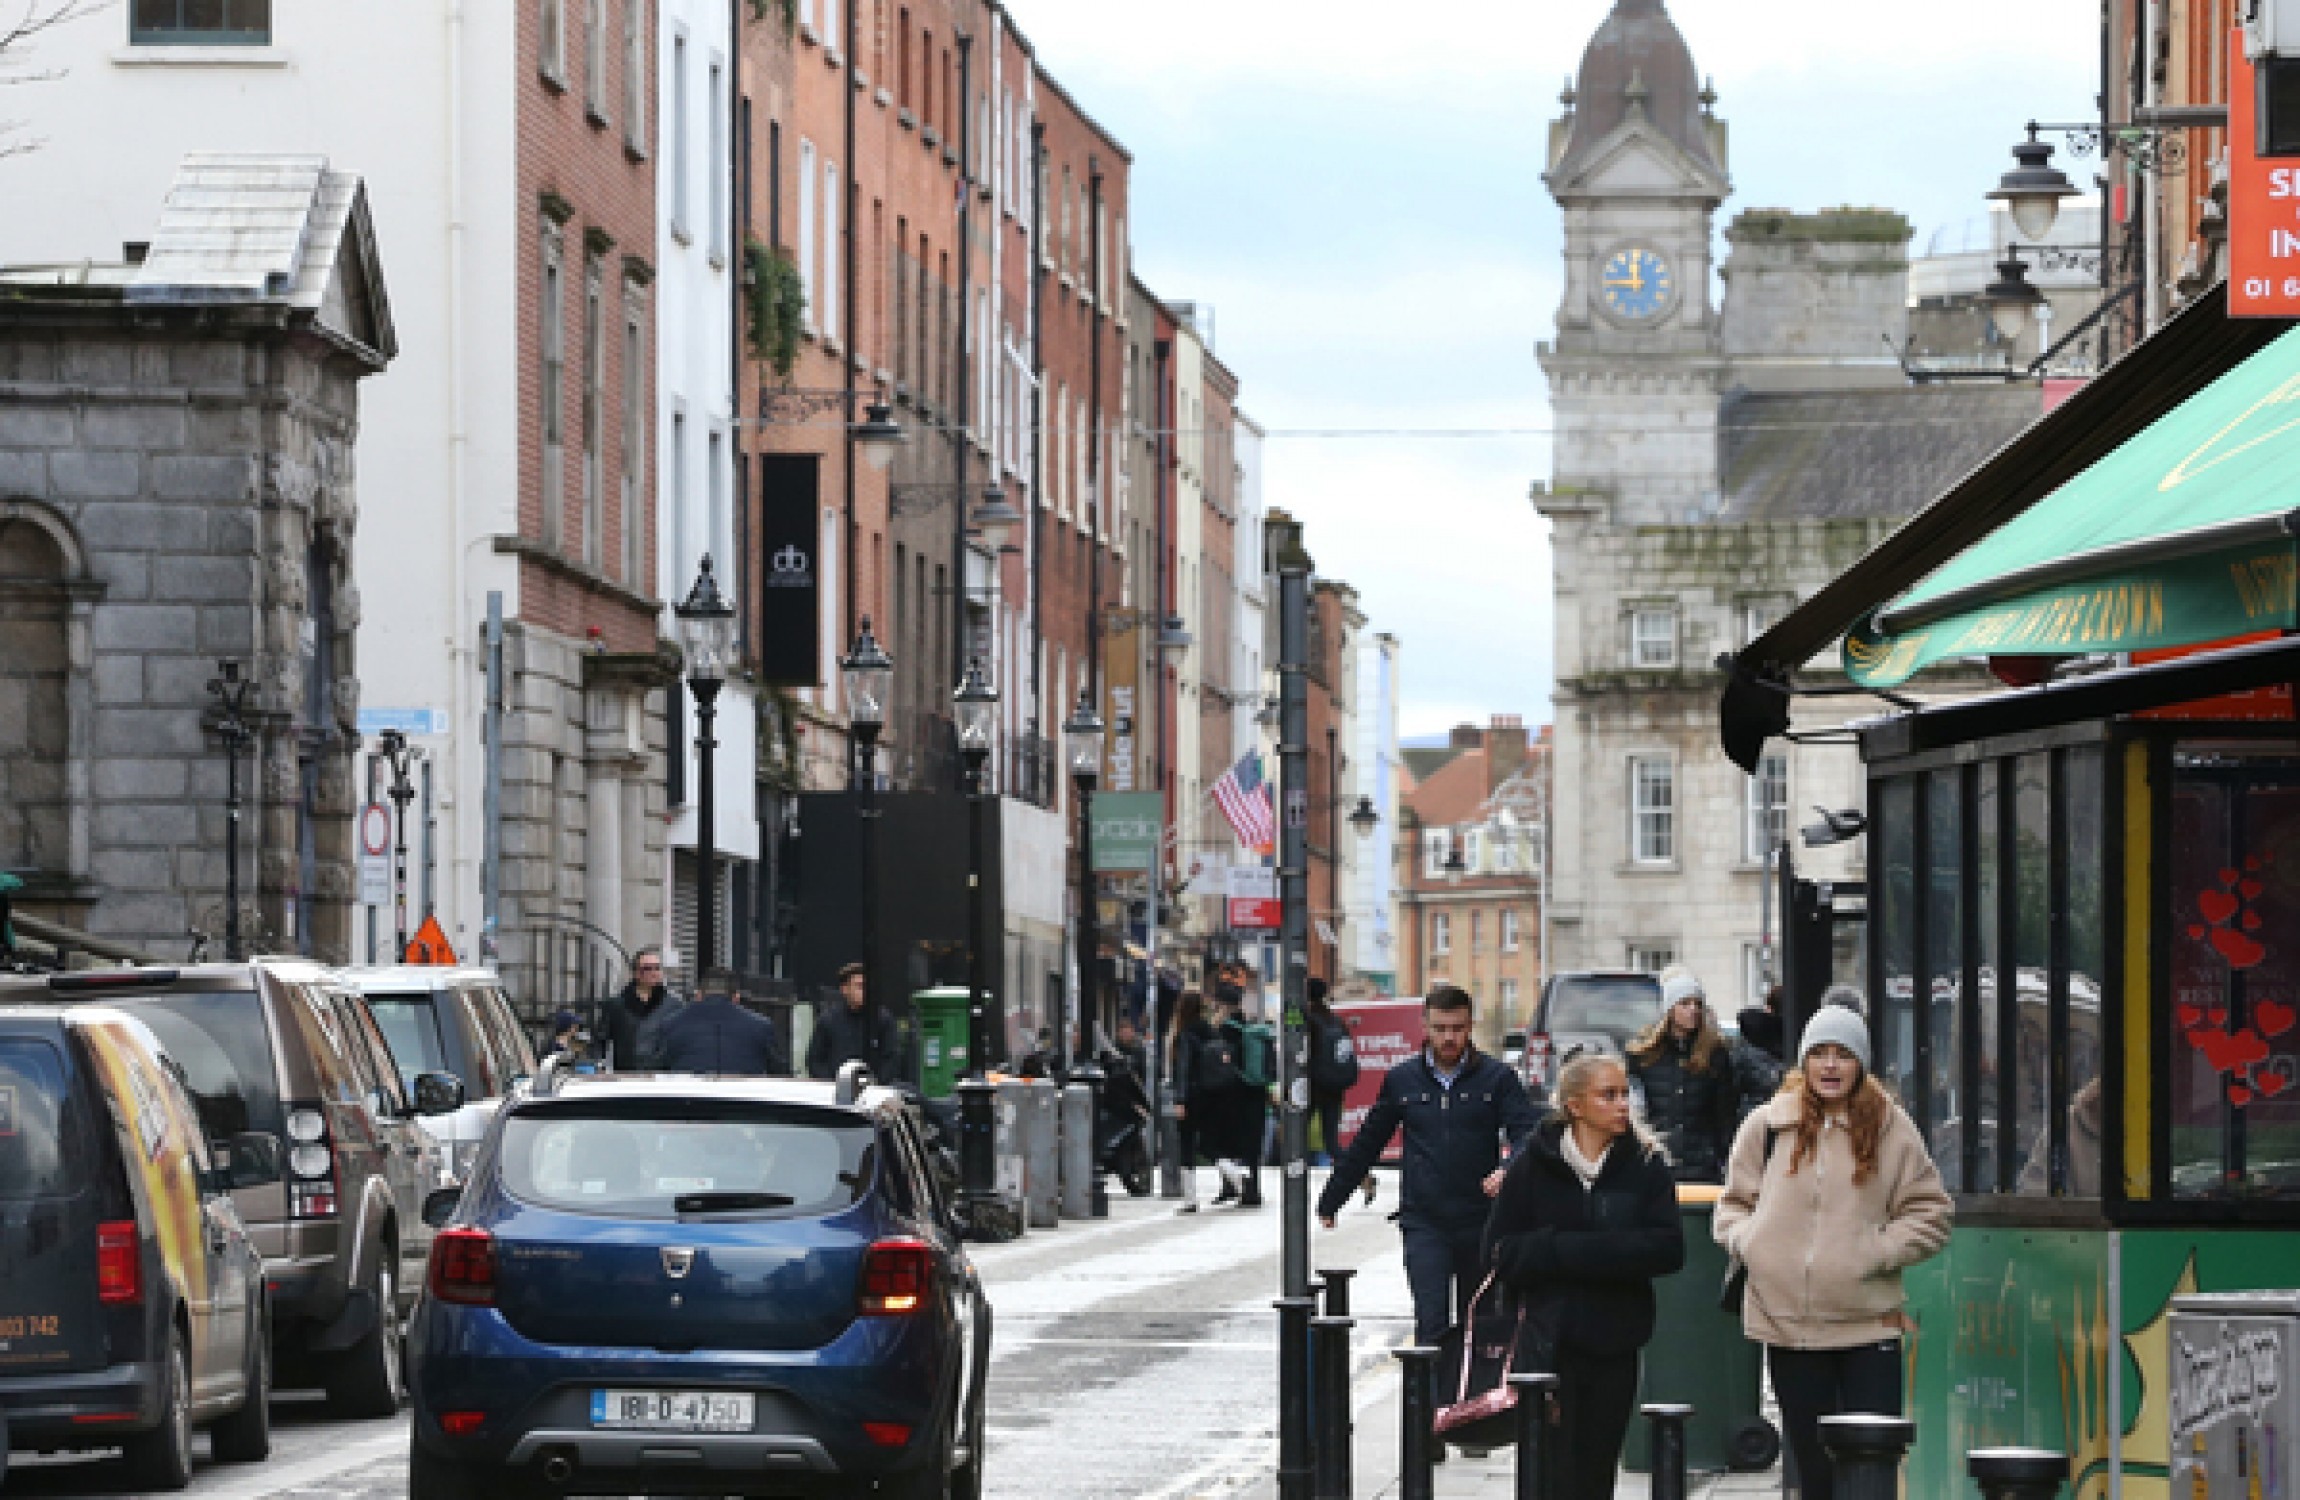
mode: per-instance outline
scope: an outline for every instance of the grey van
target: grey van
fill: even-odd
[[[344,981],[362,995],[396,1057],[404,1083],[412,1090],[420,1074],[452,1074],[463,1085],[464,1105],[452,1113],[422,1116],[421,1124],[442,1145],[449,1174],[457,1183],[466,1179],[487,1127],[503,1100],[534,1076],[538,1064],[532,1045],[496,974],[485,968],[403,965],[338,970]]]
[[[417,1123],[417,1112],[448,1113],[461,1106],[461,1086],[445,1075],[421,1075],[410,1088],[365,1003],[329,969],[306,960],[269,958],[244,963],[110,969],[0,979],[0,1002],[98,1002],[119,1008],[147,1025],[176,1062],[211,1143],[260,1134],[277,1141],[277,1156],[232,1189],[235,1206],[263,1257],[272,1315],[272,1348],[284,1385],[317,1380],[343,1415],[380,1416],[396,1411],[404,1392],[401,1334],[420,1290],[432,1233],[419,1216],[422,1198],[441,1180],[440,1148]]]

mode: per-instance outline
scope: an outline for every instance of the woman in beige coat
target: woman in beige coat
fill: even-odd
[[[1903,1306],[1902,1270],[1940,1252],[1952,1232],[1952,1204],[1914,1123],[1869,1073],[1870,1037],[1857,1010],[1827,1004],[1807,1023],[1798,1062],[1771,1103],[1751,1115],[1737,1134],[1713,1224],[1716,1240],[1748,1270],[1743,1316],[1748,1337],[1766,1346],[1772,1381],[1798,1468],[1801,1500],[1832,1500],[1832,1470],[1817,1436],[1821,1416],[1852,1412],[1898,1415],[1902,1409],[1901,1335],[1914,1328]]]

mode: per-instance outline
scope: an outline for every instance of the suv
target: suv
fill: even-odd
[[[448,1113],[461,1106],[461,1087],[446,1075],[421,1075],[411,1098],[388,1046],[363,1002],[327,968],[298,958],[239,963],[108,969],[0,979],[0,1002],[96,1002],[125,1011],[152,1029],[180,1071],[210,1143],[260,1136],[274,1143],[275,1153],[235,1181],[232,1198],[264,1259],[275,1358],[290,1377],[315,1376],[345,1415],[374,1416],[394,1413],[403,1391],[401,1329],[418,1293],[432,1233],[419,1216],[423,1195],[443,1179],[440,1151],[416,1122],[416,1112]]]
[[[193,1425],[211,1423],[214,1456],[225,1461],[261,1461],[270,1451],[264,1265],[232,1204],[233,1181],[277,1165],[277,1144],[267,1136],[243,1136],[212,1156],[194,1108],[151,1030],[123,1011],[93,1006],[27,1006],[0,1010],[0,1316],[0,1440],[31,1448],[121,1447],[137,1491],[183,1489],[190,1477]]]
[[[504,1103],[466,1185],[438,1192],[426,1208],[442,1226],[411,1333],[411,1500],[450,1500],[517,1491],[731,1495],[879,1494],[894,1500],[980,1496],[991,1312],[926,1153],[917,1117],[897,1091],[865,1086],[854,1063],[838,1083],[667,1075],[563,1075],[548,1062],[534,1090]]]
[[[1540,1103],[1554,1077],[1558,1061],[1577,1048],[1623,1054],[1632,1039],[1659,1020],[1662,1010],[1660,981],[1656,975],[1638,970],[1563,972],[1546,979],[1525,1041],[1522,1074],[1530,1093]]]
[[[485,969],[412,966],[343,969],[340,977],[362,995],[397,1060],[403,1082],[410,1091],[422,1073],[454,1075],[464,1087],[464,1105],[451,1114],[422,1117],[422,1125],[442,1147],[451,1176],[463,1180],[488,1124],[503,1099],[528,1081],[537,1069],[533,1048],[494,972]]]

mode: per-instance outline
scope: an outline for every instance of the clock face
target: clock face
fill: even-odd
[[[1660,315],[1675,293],[1674,274],[1667,261],[1658,253],[1646,247],[1628,247],[1615,252],[1605,260],[1600,274],[1599,291],[1606,310],[1623,319],[1644,321]]]

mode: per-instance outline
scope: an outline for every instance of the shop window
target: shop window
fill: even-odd
[[[1964,1018],[1964,858],[1963,771],[1955,768],[1933,772],[1924,779],[1924,830],[1923,991],[1927,997],[1924,1045],[1920,1065],[1929,1086],[1917,1118],[1929,1125],[1931,1150],[1951,1190],[1961,1190],[1968,1179],[1964,1169],[1970,1103],[1963,1064]]]
[[[2068,1100],[2055,1122],[2048,1159],[2048,1179],[2052,1191],[2087,1197],[2099,1196],[2105,1139],[2101,1074],[2103,1062],[2102,1016],[2107,945],[2104,755],[2097,747],[2066,752],[2064,766],[2067,949],[2065,1005],[2056,997],[2059,1034],[2047,1047],[2066,1072],[2052,1089],[2052,1098]],[[2034,1191],[2030,1170],[2024,1167],[2021,1190]]]
[[[131,44],[136,45],[198,45],[263,46],[271,42],[271,0],[134,0],[131,16]]]
[[[1916,780],[1898,777],[1883,784],[1877,793],[1870,835],[1873,878],[1880,889],[1876,907],[1878,979],[1870,1017],[1878,1076],[1905,1104],[1912,1102],[1908,1064],[1915,1051],[1913,997],[1916,983],[1915,900],[1918,889],[1916,863]]]
[[[2044,1146],[2050,1078],[2049,1016],[2052,963],[2052,809],[2049,754],[2039,753],[2020,757],[2015,764],[2015,833],[2012,853],[2015,923],[2009,946],[2013,957],[2017,1042],[2006,1083],[2015,1162],[2026,1162]]]

